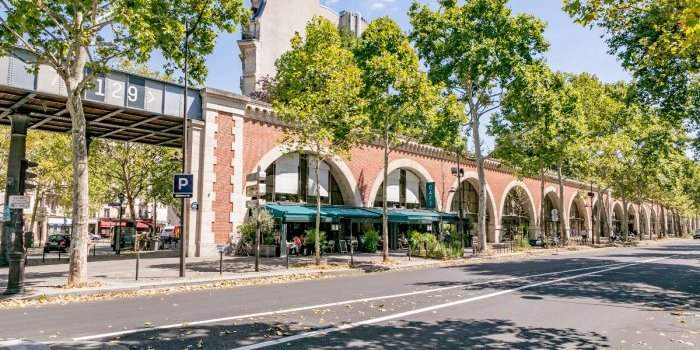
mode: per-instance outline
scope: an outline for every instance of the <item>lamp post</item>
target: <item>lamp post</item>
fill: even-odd
[[[182,165],[183,173],[186,173],[188,137],[187,105],[188,83],[188,71],[189,49],[189,39],[192,33],[190,30],[189,22],[186,18],[185,23],[184,56],[184,67],[183,71],[184,81],[183,110],[183,129],[182,160]],[[179,277],[185,277],[186,271],[187,234],[186,205],[186,198],[181,198],[181,219],[180,246],[179,269]]]
[[[456,176],[458,181],[457,187],[455,191],[458,197],[458,226],[460,241],[460,247],[465,248],[463,247],[464,241],[464,231],[463,216],[464,212],[463,205],[463,192],[461,187],[462,183],[463,170],[461,164],[460,153],[457,153],[457,168],[452,168],[452,174]]]
[[[123,224],[123,204],[125,197],[126,196],[122,193],[118,193],[119,209],[119,224],[117,233],[115,241],[116,253],[116,255],[120,255],[121,243],[121,239]]]
[[[595,194],[593,190],[593,182],[591,182],[591,185],[590,190],[588,193],[588,195],[590,199],[590,206],[591,210],[590,213],[591,241],[592,245],[595,244],[595,228],[593,224],[594,198]]]

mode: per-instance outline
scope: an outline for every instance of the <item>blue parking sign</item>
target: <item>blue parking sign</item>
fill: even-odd
[[[174,174],[173,189],[173,196],[176,198],[192,198],[193,194],[193,174]]]

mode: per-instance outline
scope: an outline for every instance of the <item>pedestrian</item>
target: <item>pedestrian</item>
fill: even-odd
[[[299,236],[297,235],[295,235],[292,240],[292,246],[290,250],[290,254],[293,254],[299,256],[302,244],[302,242]]]

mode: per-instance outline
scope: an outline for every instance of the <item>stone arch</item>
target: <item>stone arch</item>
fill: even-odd
[[[640,203],[638,211],[639,215],[639,224],[638,224],[640,236],[641,238],[645,238],[648,234],[650,237],[649,218],[649,217],[647,209],[645,205]]]
[[[632,230],[636,231],[638,234],[640,231],[640,221],[639,212],[637,208],[633,203],[629,203],[628,206],[628,232],[632,232]]]
[[[650,209],[649,226],[649,232],[650,236],[654,236],[658,237],[660,232],[660,226],[658,216],[656,210],[656,208],[652,205]]]
[[[517,203],[518,209],[526,212],[528,224],[526,237],[535,238],[538,227],[538,218],[536,214],[534,198],[526,184],[518,180],[513,180],[505,187],[498,206],[500,208],[499,215],[499,221],[501,228],[501,237],[505,234],[512,234],[508,232],[502,232],[507,229],[507,225],[512,225],[513,222],[506,223],[506,211],[507,207],[513,207],[513,204],[508,205],[508,197],[515,195]],[[518,219],[518,226],[521,226],[519,222],[521,222]],[[519,231],[521,227],[517,229]]]
[[[593,234],[597,237],[605,237],[609,236],[609,232],[610,212],[605,200],[596,196],[594,200],[591,217],[593,221]],[[600,210],[600,220],[598,217],[598,210]]]
[[[389,174],[398,169],[405,169],[410,170],[422,180],[425,183],[434,181],[431,175],[425,167],[417,161],[410,159],[403,158],[389,162],[387,169]],[[381,168],[371,187],[368,198],[365,204],[368,207],[372,207],[378,194],[379,189],[383,182],[384,169]],[[438,210],[442,210],[442,206],[439,200],[440,196],[437,188],[435,189],[436,205]]]
[[[505,187],[497,208],[501,208],[500,209],[501,216],[505,206],[505,202],[508,195],[514,188],[519,188],[523,190],[527,197],[528,201],[528,209],[530,216],[530,220],[532,221],[532,225],[536,225],[538,218],[536,214],[534,197],[529,189],[525,183],[519,180],[513,180]]]
[[[611,220],[611,225],[614,234],[618,235],[622,234],[622,228],[624,212],[622,204],[617,201],[612,205]]]
[[[541,221],[544,216],[544,232],[545,236],[552,237],[558,236],[561,231],[560,225],[565,225],[565,229],[568,225],[568,220],[564,220],[569,216],[560,207],[559,198],[559,194],[557,190],[554,186],[549,186],[545,188],[543,198],[544,200],[541,204],[539,210]],[[557,213],[556,222],[552,214],[552,209],[556,209]]]
[[[487,242],[492,243],[497,242],[498,238],[497,232],[500,228],[500,215],[496,208],[496,206],[492,190],[487,181],[485,188],[487,196],[486,201],[486,212],[490,219],[487,223]],[[475,190],[477,190],[479,186],[478,177],[477,173],[473,171],[467,171],[461,179],[464,188],[465,184],[470,186]],[[459,180],[455,179],[452,185],[447,199],[448,211],[453,212],[457,212],[458,208],[453,208],[453,202],[454,202]]]
[[[356,206],[362,206],[361,196],[355,179],[350,169],[346,163],[342,158],[336,156],[326,161],[330,168],[333,175],[338,183],[344,198],[345,204]],[[258,167],[263,170],[268,168],[274,162],[284,155],[291,153],[300,153],[295,150],[291,150],[288,146],[282,145],[277,145],[260,158],[255,167],[249,171],[255,171]],[[312,154],[311,149],[305,148],[302,153]],[[251,183],[246,184],[251,186]]]
[[[579,192],[576,192],[571,198],[565,211],[568,222],[569,236],[578,236],[587,235],[591,230],[590,216],[588,214],[586,202],[586,197]],[[582,219],[580,226],[572,221]]]

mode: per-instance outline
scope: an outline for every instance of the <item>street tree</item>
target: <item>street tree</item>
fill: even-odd
[[[0,53],[5,55],[20,47],[34,54],[34,69],[43,64],[53,67],[65,84],[67,92],[67,107],[72,121],[71,144],[73,164],[73,184],[72,236],[67,286],[81,286],[87,279],[88,184],[88,153],[85,116],[82,104],[82,96],[98,74],[104,74],[113,60],[123,58],[146,63],[153,51],[158,50],[166,60],[166,71],[171,72],[184,65],[185,57],[184,43],[186,38],[191,38],[189,45],[189,79],[198,82],[203,81],[206,75],[205,56],[212,52],[218,31],[232,32],[249,17],[242,0],[217,0],[205,1],[189,0],[103,1],[97,0],[77,2],[60,0],[43,1],[0,0],[5,15],[0,19]]]
[[[564,0],[564,8],[579,24],[602,27],[606,32],[606,40],[611,52],[619,58],[624,68],[633,74],[637,96],[648,105],[658,107],[662,112],[659,117],[679,125],[689,121],[696,131],[700,131],[700,39],[700,14],[697,0]],[[700,151],[700,138],[695,137],[696,150]]]
[[[315,17],[307,24],[304,38],[297,33],[291,40],[291,50],[282,55],[276,62],[276,75],[271,91],[273,105],[280,120],[288,124],[283,141],[290,149],[300,152],[311,152],[314,157],[314,192],[316,207],[315,234],[315,262],[320,265],[320,214],[321,202],[320,179],[320,164],[337,156],[348,156],[350,149],[364,139],[366,127],[368,123],[360,94],[363,87],[361,72],[355,63],[352,52],[344,47],[338,30],[333,23],[320,17]]]
[[[374,138],[381,141],[383,149],[383,160],[382,205],[383,209],[382,232],[383,242],[389,242],[387,197],[388,165],[389,154],[397,147],[404,143],[413,141],[441,142],[439,135],[428,133],[434,127],[440,127],[437,118],[448,117],[449,113],[438,114],[438,111],[450,111],[439,107],[446,105],[441,96],[439,87],[432,84],[424,73],[419,70],[419,59],[408,38],[397,23],[386,17],[374,20],[370,23],[354,47],[354,54],[357,64],[361,70],[363,83],[362,96],[367,104],[366,108]],[[387,261],[389,257],[389,245],[383,244],[383,260]]]
[[[32,181],[35,186],[34,191],[34,204],[29,223],[29,230],[34,230],[38,210],[47,194],[68,213],[72,203],[70,187],[70,180],[72,176],[70,145],[70,136],[63,134],[40,131],[29,133],[27,140],[27,147],[26,158],[39,164],[33,172],[38,176]]]
[[[168,194],[173,195],[167,191],[163,191],[166,184],[172,190],[172,177],[179,169],[179,158],[175,156],[175,150],[165,147],[127,142],[103,140],[93,141],[90,163],[95,183],[99,183],[101,191],[95,198],[97,203],[112,203],[119,193],[124,193],[129,216],[132,220],[138,218],[135,206],[137,199],[146,202],[160,200],[168,204],[173,204],[171,200],[163,198]]]
[[[563,79],[550,70],[543,61],[520,67],[516,72],[515,77],[501,100],[501,107],[492,120],[489,131],[495,138],[496,145],[492,155],[515,171],[519,177],[536,176],[540,177],[540,203],[544,203],[545,197],[544,187],[547,173],[557,165],[559,157],[556,151],[557,146],[555,137],[557,133],[556,123],[561,117],[561,91],[564,87]],[[541,232],[545,232],[545,211],[541,210],[539,219]]]
[[[579,164],[585,165],[577,170],[578,178],[590,183],[596,193],[598,200],[597,211],[593,213],[599,226],[597,230],[593,229],[594,239],[598,243],[602,231],[608,232],[611,230],[610,221],[606,214],[606,208],[610,208],[609,183],[609,169],[614,160],[602,149],[607,141],[606,139],[612,130],[611,118],[618,113],[619,105],[609,92],[608,87],[595,76],[587,73],[582,73],[571,78],[571,83],[577,102],[577,111],[584,119],[586,133],[577,142],[578,152],[573,156],[577,157]]]
[[[27,136],[25,158],[39,164],[31,171],[38,176],[28,182],[35,186],[24,194],[33,193],[33,209],[29,218],[29,224],[25,231],[36,232],[35,224],[44,199],[50,197],[52,201],[64,209],[64,212],[70,212],[71,202],[70,180],[71,175],[70,139],[68,135],[41,131],[34,131]],[[0,142],[0,158],[3,164],[7,164],[8,139]],[[2,246],[5,247],[11,239],[9,232],[2,235]],[[5,180],[6,176],[4,172],[0,176]],[[4,255],[7,250],[3,247],[2,251]]]
[[[460,3],[456,0],[438,0],[439,8],[435,9],[414,1],[409,10],[410,22],[413,28],[410,37],[415,44],[420,56],[428,67],[431,80],[442,83],[447,90],[458,95],[468,117],[479,181],[479,206],[478,221],[479,249],[483,252],[486,248],[486,193],[484,164],[487,157],[482,151],[481,121],[500,106],[500,96],[512,80],[516,68],[534,61],[548,46],[543,35],[545,24],[531,15],[523,14],[513,15],[507,5],[507,0],[477,0]]]

